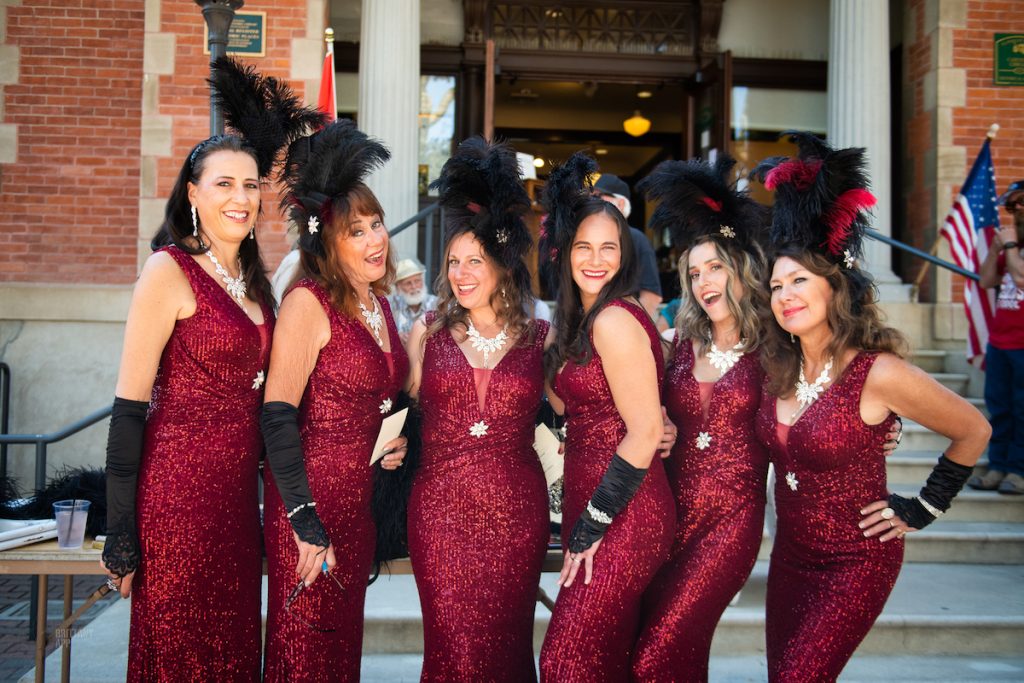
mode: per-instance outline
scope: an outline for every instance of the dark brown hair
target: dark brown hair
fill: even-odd
[[[884,324],[880,311],[875,302],[874,288],[868,276],[857,268],[847,268],[830,260],[820,253],[795,245],[785,245],[775,251],[769,264],[768,279],[775,263],[782,257],[791,258],[812,274],[825,278],[834,293],[827,307],[827,322],[833,336],[826,349],[827,357],[838,358],[847,350],[858,350],[888,352],[902,357],[906,354],[908,346],[905,338],[899,331]],[[766,335],[760,358],[768,377],[767,390],[775,396],[789,396],[799,376],[801,353],[799,340],[791,340],[790,335],[773,320],[765,320]]]
[[[221,151],[242,153],[251,157],[258,166],[259,161],[255,147],[238,136],[226,135],[213,137],[197,144],[183,163],[166,205],[164,220],[151,241],[153,251],[172,244],[189,254],[196,255],[205,253],[206,248],[194,246],[191,204],[188,195],[188,183],[198,184],[210,156]],[[274,309],[275,302],[259,249],[258,240],[245,237],[238,248],[241,261],[241,274],[253,299]],[[262,215],[262,200],[257,215]]]
[[[467,320],[469,312],[459,304],[448,279],[447,267],[451,245],[459,236],[468,234],[480,244],[481,251],[497,274],[497,285],[489,301],[499,320],[503,320],[507,326],[509,335],[516,339],[518,343],[532,343],[535,327],[532,323],[534,300],[532,292],[522,290],[517,277],[486,249],[485,245],[473,235],[473,226],[467,221],[463,228],[452,232],[445,248],[443,264],[435,282],[435,291],[438,298],[437,309],[438,315],[428,327],[423,340],[442,330],[459,328],[463,335],[468,327]]]
[[[332,203],[330,213],[331,218],[323,228],[322,241],[324,248],[324,256],[318,255],[304,249],[300,252],[302,275],[319,283],[328,293],[335,308],[355,319],[358,315],[358,296],[341,267],[337,252],[337,239],[339,235],[347,237],[352,233],[351,225],[354,217],[359,215],[384,217],[383,209],[373,192],[364,183],[359,183],[346,195],[335,199]],[[383,277],[371,283],[371,292],[377,296],[387,295],[394,280],[396,268],[392,251],[389,244],[386,260],[386,271]]]

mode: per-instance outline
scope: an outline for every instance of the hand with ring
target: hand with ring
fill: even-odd
[[[881,542],[886,542],[893,539],[901,538],[907,533],[916,529],[908,526],[895,512],[889,505],[887,500],[874,501],[859,512],[864,516],[858,527],[862,529],[865,537],[872,537],[878,535]]]
[[[384,444],[384,450],[385,454],[381,461],[381,467],[386,470],[395,470],[403,464],[404,458],[407,452],[407,440],[405,436],[400,436]]]
[[[115,574],[108,569],[101,558],[100,563],[107,576],[106,584],[111,590],[119,593],[122,598],[126,599],[130,597],[132,589],[132,583],[135,572],[131,572],[122,577]]]
[[[887,432],[883,446],[883,456],[888,457],[897,449],[902,440],[903,434],[903,423],[901,418],[897,415],[895,417],[893,426],[891,431]]]
[[[580,568],[584,567],[584,584],[589,585],[592,577],[594,556],[601,543],[601,538],[581,553],[565,552],[563,564],[558,581],[558,587],[567,588],[572,585]]]

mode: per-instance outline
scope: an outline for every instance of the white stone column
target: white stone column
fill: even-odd
[[[380,201],[385,212],[387,225],[394,226],[418,212],[417,202],[420,72],[420,0],[364,0],[361,4],[358,125],[361,130],[383,141],[392,153],[392,158],[383,169],[373,174],[368,183]],[[417,246],[416,226],[409,228],[395,239],[392,246],[403,256],[415,255]]]
[[[892,198],[891,185],[889,41],[888,0],[831,0],[827,99],[828,105],[828,139],[833,148],[866,147],[871,188],[878,200],[873,212],[872,228],[885,235],[891,235]],[[883,301],[909,301],[909,289],[891,270],[891,246],[868,238],[865,242],[865,268],[873,275]]]

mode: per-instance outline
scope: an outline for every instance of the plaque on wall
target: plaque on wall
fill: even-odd
[[[994,38],[994,85],[1015,86],[1024,85],[1024,33],[995,33]]]
[[[264,57],[266,53],[266,11],[236,11],[229,30],[228,38],[227,53],[257,57]],[[209,54],[209,31],[204,21],[204,54]]]

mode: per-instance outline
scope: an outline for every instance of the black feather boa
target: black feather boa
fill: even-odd
[[[0,502],[0,517],[8,519],[45,519],[54,518],[53,502],[76,499],[89,501],[90,505],[86,529],[86,535],[95,537],[106,533],[106,502],[105,471],[97,468],[69,468],[65,467],[52,478],[43,489],[34,492],[32,496],[26,499],[22,495],[15,481],[9,477],[0,477],[0,494],[3,498]]]

